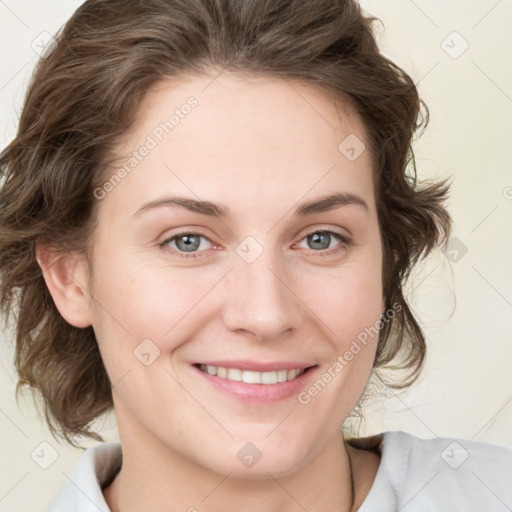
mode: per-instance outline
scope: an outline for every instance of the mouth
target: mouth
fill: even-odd
[[[214,364],[204,362],[193,365],[201,376],[217,390],[244,401],[255,402],[265,402],[281,400],[297,394],[306,384],[317,365],[308,366],[300,363],[266,364],[260,364],[244,362],[221,362]]]
[[[265,371],[243,370],[239,368],[230,368],[219,366],[201,364],[197,367],[203,372],[213,376],[238,382],[243,382],[249,384],[259,384],[268,385],[291,381],[295,379],[304,373],[311,367],[290,369],[285,369],[270,371]]]

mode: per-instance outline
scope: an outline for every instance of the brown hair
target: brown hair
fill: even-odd
[[[0,155],[0,167],[4,182],[0,195],[0,262],[1,276],[0,305],[7,318],[16,310],[16,345],[15,362],[19,377],[17,392],[24,384],[41,392],[46,419],[53,434],[60,434],[73,445],[72,435],[101,439],[90,427],[91,421],[112,407],[111,385],[102,362],[92,327],[80,329],[69,325],[56,310],[35,256],[35,240],[45,239],[68,251],[86,252],[97,209],[93,188],[104,179],[106,166],[121,138],[133,121],[137,107],[150,86],[165,78],[220,69],[302,80],[348,102],[365,126],[374,163],[376,199],[383,246],[383,286],[387,309],[393,309],[396,315],[382,325],[374,367],[406,368],[409,376],[391,386],[404,387],[415,381],[423,365],[426,348],[424,336],[403,295],[402,288],[416,262],[449,237],[451,219],[443,204],[450,188],[446,181],[418,185],[411,141],[416,130],[428,124],[428,111],[409,75],[380,53],[372,28],[376,18],[366,17],[354,0],[148,0],[139,3],[127,0],[88,0],[75,13],[56,38],[57,46],[39,62],[28,90],[16,137]]]

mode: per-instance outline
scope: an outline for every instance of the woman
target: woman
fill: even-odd
[[[421,440],[400,431],[364,439],[345,439],[339,428],[360,401],[370,377],[385,367],[402,367],[409,372],[400,385],[408,385],[419,375],[425,356],[425,339],[401,291],[411,267],[449,237],[451,219],[444,205],[450,187],[444,182],[421,186],[416,184],[411,139],[417,127],[421,102],[411,77],[380,54],[370,24],[354,1],[151,0],[142,3],[119,0],[89,0],[74,14],[34,74],[15,140],[2,153],[1,231],[2,305],[6,314],[18,307],[16,363],[21,383],[40,391],[50,428],[74,444],[78,435],[99,439],[89,423],[114,406],[122,444],[106,443],[87,450],[48,511],[272,510],[494,510],[498,501],[510,506],[511,451],[479,443],[452,439]]]

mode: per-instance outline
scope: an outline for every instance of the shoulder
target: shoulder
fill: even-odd
[[[100,444],[85,450],[57,495],[45,511],[46,512],[110,512],[103,496],[102,486],[107,484],[115,475],[120,466],[122,458],[121,443],[108,442]]]
[[[374,483],[367,497],[359,510],[365,512],[372,510],[384,510],[382,507],[385,503],[385,510],[463,510],[469,511],[492,510],[509,510],[512,506],[512,450],[498,446],[464,439],[441,437],[430,439],[422,439],[402,431],[391,431],[367,438],[347,440],[350,444],[358,448],[379,450],[381,456],[381,460]]]

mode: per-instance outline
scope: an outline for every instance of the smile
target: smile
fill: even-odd
[[[254,360],[213,360],[198,362],[191,366],[202,381],[215,390],[231,398],[244,402],[254,404],[265,404],[295,397],[317,374],[319,368],[317,364],[290,361],[258,362]]]
[[[263,384],[263,385],[280,383],[294,380],[305,372],[305,369],[286,369],[274,371],[266,371],[262,372],[256,371],[243,370],[236,368],[227,368],[201,364],[198,369],[213,376],[233,381],[242,382],[249,384]]]

